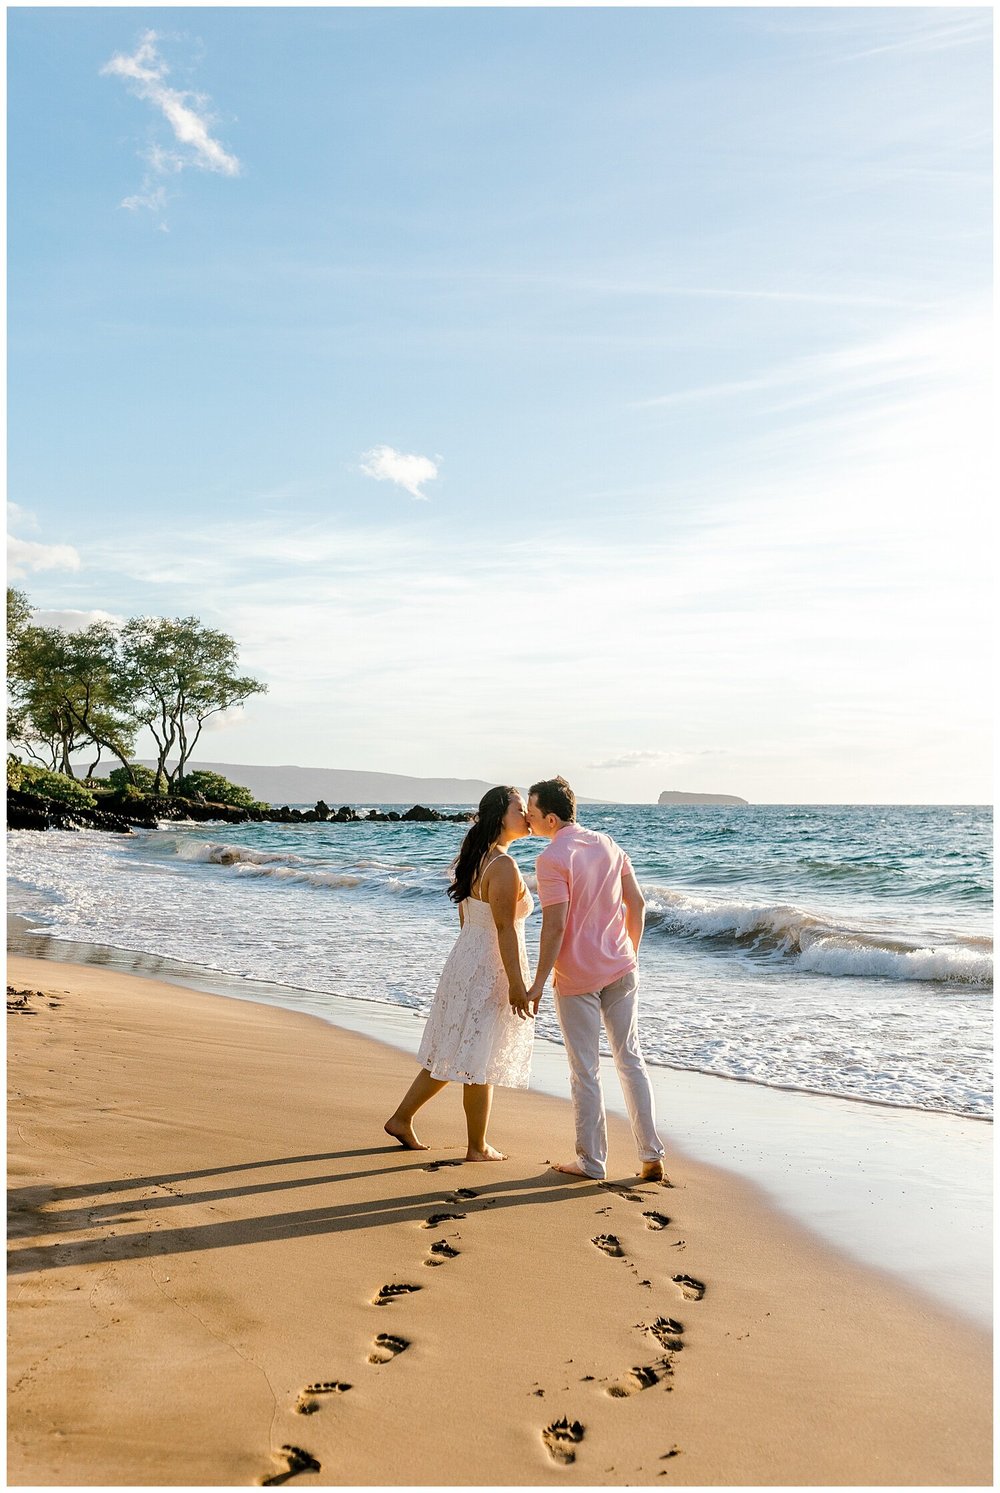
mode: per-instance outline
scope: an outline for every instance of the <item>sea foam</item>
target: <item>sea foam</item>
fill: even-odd
[[[828,915],[792,904],[698,896],[660,885],[643,887],[648,900],[647,922],[661,934],[720,941],[755,951],[795,959],[798,969],[834,976],[862,976],[915,981],[953,981],[989,987],[993,974],[992,942],[979,938],[926,942],[832,922]]]

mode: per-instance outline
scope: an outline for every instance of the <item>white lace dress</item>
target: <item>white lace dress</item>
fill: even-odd
[[[498,934],[489,904],[471,897],[462,902],[464,923],[442,972],[418,1053],[418,1060],[434,1078],[518,1088],[528,1087],[535,1022],[518,1017],[509,1005],[507,977],[500,954]],[[523,884],[516,909],[516,927],[521,967],[527,985],[530,980],[524,937],[524,923],[535,905]]]

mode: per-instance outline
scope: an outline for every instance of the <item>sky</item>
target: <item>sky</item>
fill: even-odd
[[[756,802],[985,802],[991,798],[988,693],[991,10],[984,8],[13,8],[8,11],[10,574],[47,624],[76,628],[97,616],[196,615],[238,639],[242,662],[269,690],[202,738],[205,759],[469,777],[524,785],[561,771],[587,797],[643,803],[666,789],[736,794]]]

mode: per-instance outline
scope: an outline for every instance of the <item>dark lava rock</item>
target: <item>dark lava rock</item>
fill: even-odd
[[[59,801],[8,789],[7,798],[7,820],[9,829],[46,830],[50,829],[65,830],[93,829],[122,834],[132,833],[130,821],[121,815],[101,809],[73,806]],[[148,816],[136,821],[144,827],[155,828],[156,819]]]
[[[107,801],[115,813],[126,819],[130,823],[154,828],[157,821],[192,820],[199,822],[220,821],[233,824],[246,822],[259,816],[255,813],[234,806],[161,795],[152,795],[136,798],[123,794],[109,796]]]

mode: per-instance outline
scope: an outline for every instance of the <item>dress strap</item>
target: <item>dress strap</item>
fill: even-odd
[[[482,888],[482,881],[489,867],[501,856],[506,855],[506,852],[498,850],[496,854],[490,857],[482,866],[477,874],[476,879]],[[470,899],[482,902],[486,900],[481,897],[474,896],[470,887]]]

